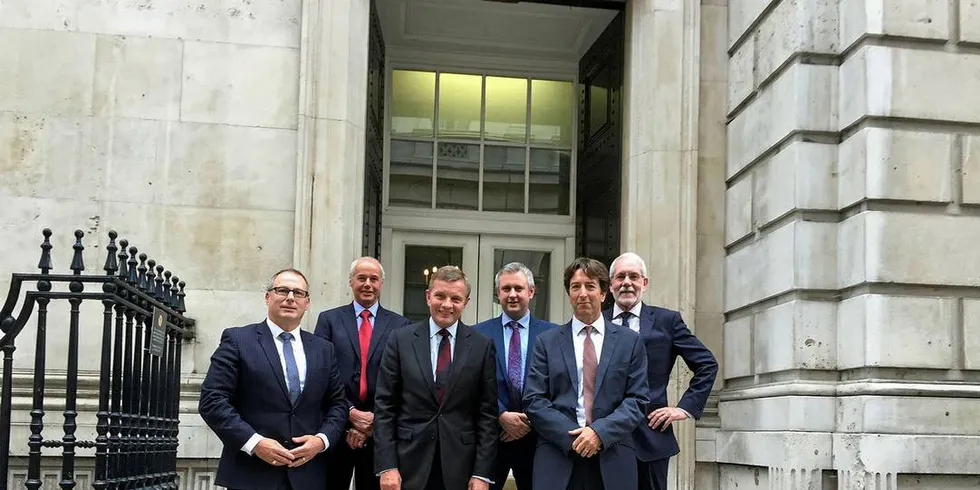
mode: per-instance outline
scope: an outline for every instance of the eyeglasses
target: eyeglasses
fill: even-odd
[[[301,289],[293,289],[286,287],[276,287],[268,289],[269,292],[272,292],[276,295],[280,297],[287,297],[291,292],[296,299],[304,299],[309,297],[309,292]]]

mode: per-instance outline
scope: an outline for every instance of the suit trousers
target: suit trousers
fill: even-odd
[[[667,478],[669,462],[669,458],[665,458],[648,462],[637,460],[637,473],[639,490],[667,490]]]
[[[516,441],[498,443],[496,470],[493,480],[495,483],[490,486],[490,490],[502,490],[507,481],[509,472],[513,470],[517,490],[531,490],[532,486],[533,466],[533,461],[537,440],[536,436],[533,432]]]
[[[293,490],[287,473],[284,471],[282,472],[283,478],[275,488],[269,490]],[[230,488],[227,490],[236,490]]]
[[[379,490],[379,477],[375,475],[373,464],[374,445],[373,438],[368,438],[366,445],[362,448],[354,450],[342,439],[330,448],[328,452],[328,468],[326,490],[349,490],[352,476],[357,490]]]
[[[600,467],[599,456],[597,455],[590,458],[584,458],[574,453],[572,456],[573,463],[573,467],[567,490],[605,490]]]
[[[439,446],[438,442],[436,445],[435,450],[429,477],[426,484],[425,490],[448,490],[445,485],[442,473],[442,467]]]

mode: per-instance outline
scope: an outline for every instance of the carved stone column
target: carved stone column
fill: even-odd
[[[643,299],[647,302],[679,310],[693,327],[696,271],[699,82],[700,0],[630,0],[627,8],[624,87],[624,130],[622,224],[622,248],[637,253],[646,260],[653,285]],[[669,486],[673,489],[690,489],[694,488],[695,428],[692,422],[678,424],[675,430],[682,452],[671,461]],[[673,404],[686,387],[689,373],[676,366],[668,393]]]
[[[364,166],[368,47],[370,0],[305,0],[303,6],[300,78],[296,213],[294,264],[307,273],[313,295],[313,310],[320,309],[349,299],[349,292],[345,282],[337,279],[344,277],[350,262],[360,255],[362,238],[357,225],[363,220]]]

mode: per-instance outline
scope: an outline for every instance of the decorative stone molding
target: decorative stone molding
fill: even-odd
[[[769,490],[820,490],[823,488],[822,469],[794,468],[769,467]]]

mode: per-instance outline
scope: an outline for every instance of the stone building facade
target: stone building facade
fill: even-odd
[[[389,271],[385,300],[406,308],[405,246],[430,244],[418,235],[440,236],[469,252],[490,244],[536,240],[557,265],[580,250],[574,205],[565,217],[509,216],[462,211],[371,208],[365,182],[371,96],[381,89],[370,73],[372,28],[384,32],[385,95],[390,96],[392,70],[408,69],[578,80],[579,60],[610,23],[622,22],[622,71],[617,167],[616,235],[606,241],[646,257],[652,281],[645,301],[680,310],[697,335],[715,352],[723,368],[704,419],[679,425],[682,453],[671,462],[671,486],[680,489],[963,489],[980,487],[980,326],[980,225],[980,0],[640,0],[593,2],[604,9],[468,0],[377,0],[374,18],[369,0],[0,0],[0,226],[6,246],[0,260],[0,290],[6,291],[10,274],[36,265],[40,228],[55,228],[55,266],[67,265],[70,229],[87,231],[89,264],[98,264],[109,228],[140,244],[188,281],[187,312],[198,320],[197,340],[185,348],[180,459],[185,488],[210,488],[219,444],[196,414],[196,393],[222,329],[262,317],[262,283],[277,268],[293,264],[309,273],[316,311],[348,300],[346,267],[366,249],[365,218],[378,212],[376,251]],[[28,396],[17,390],[13,441],[26,440]],[[15,377],[24,384],[33,351],[28,335],[18,347]],[[552,288],[552,320],[564,319],[561,292]],[[688,375],[679,364],[670,395],[682,393]],[[462,258],[472,270],[493,269],[493,260]],[[54,458],[45,470],[53,489],[59,469]],[[82,348],[95,353],[99,336],[86,336]],[[94,417],[82,415],[80,432],[93,431]],[[99,367],[94,353],[81,362],[90,373]],[[16,467],[8,481],[19,482],[24,472]],[[512,26],[502,37],[492,22]],[[27,451],[13,444],[13,462]],[[473,243],[488,228],[496,235]],[[483,304],[471,316],[493,310]]]

